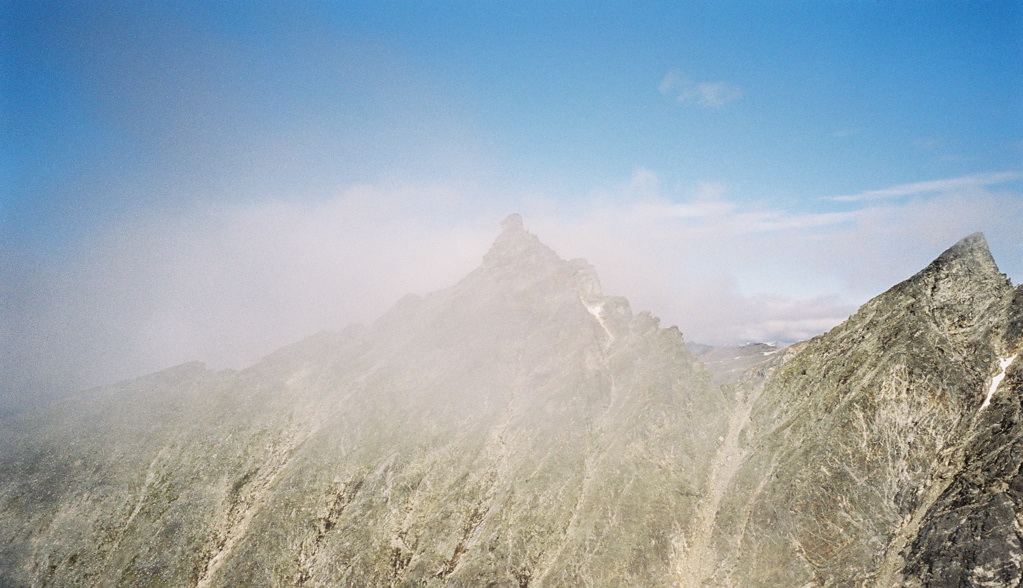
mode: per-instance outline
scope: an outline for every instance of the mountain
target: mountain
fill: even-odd
[[[384,585],[671,584],[673,541],[690,517],[701,492],[725,406],[707,371],[687,350],[677,328],[661,329],[649,313],[632,314],[625,299],[603,296],[593,268],[581,260],[564,261],[525,230],[513,215],[478,269],[451,288],[423,297],[408,297],[371,327],[317,335],[240,372],[211,372],[194,363],[103,390],[3,425],[0,492],[3,582],[10,584],[237,585],[295,584]]]
[[[992,427],[1015,426],[1015,413],[984,405],[993,377],[1000,372],[1000,359],[1015,356],[1020,346],[1019,315],[1022,310],[1020,292],[998,271],[981,234],[963,239],[916,275],[865,304],[856,314],[828,333],[799,346],[751,376],[737,388],[737,414],[749,414],[731,429],[737,464],[728,480],[716,518],[705,578],[713,584],[734,585],[986,585],[951,581],[948,570],[938,573],[921,559],[970,559],[974,576],[982,577],[987,566],[1012,568],[1013,583],[991,585],[1018,585],[1020,550],[1001,542],[1011,534],[1018,545],[1019,526],[1007,525],[971,541],[991,548],[986,555],[956,555],[969,541],[943,541],[954,519],[940,506],[952,500],[946,494],[962,475],[992,491],[980,478],[996,475],[976,460],[1006,460],[998,466],[1019,472],[1019,456],[1010,452],[992,457],[991,441],[982,441]],[[1006,377],[992,398],[1020,398],[1015,380]],[[1000,495],[986,498],[1014,504],[1015,514],[1023,513],[1017,501]],[[999,438],[1020,440],[1018,428],[998,433]],[[981,518],[989,516],[988,507],[975,504]]]
[[[478,268],[449,289],[404,299],[374,324],[313,336],[240,371],[213,371],[193,362],[0,421],[0,586],[216,586],[255,585],[428,586],[919,586],[1020,585],[1023,484],[1023,362],[1010,362],[1023,342],[1023,293],[999,273],[980,234],[962,240],[915,276],[869,302],[846,322],[816,339],[782,349],[760,346],[690,352],[677,328],[662,328],[649,313],[634,314],[624,298],[603,296],[594,269],[582,260],[564,261],[511,216]]]
[[[770,356],[783,351],[779,347],[766,343],[751,343],[741,346],[714,346],[696,343],[687,343],[687,347],[704,363],[714,376],[714,382],[719,385],[733,382],[739,379],[753,367],[763,362]]]

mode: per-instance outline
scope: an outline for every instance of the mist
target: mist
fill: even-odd
[[[197,206],[179,214],[155,214],[120,222],[89,235],[66,256],[43,267],[5,272],[4,386],[10,396],[61,393],[138,376],[187,361],[200,360],[215,368],[244,368],[275,349],[327,328],[337,330],[354,323],[370,324],[406,293],[422,294],[452,285],[477,266],[496,234],[508,203],[449,188],[356,186],[315,204],[271,199],[248,205]],[[675,206],[655,192],[594,196],[587,208],[565,211],[526,201],[518,202],[528,228],[565,258],[583,257],[596,266],[605,293],[626,296],[636,310],[649,310],[666,325],[678,324],[687,340],[713,344],[805,340],[840,323],[863,301],[913,274],[958,239],[980,228],[985,229],[997,259],[1018,284],[1019,260],[1011,255],[1023,204],[1013,193],[979,192],[942,194],[901,205],[871,206],[837,217],[801,216],[780,211],[747,211],[718,192],[708,198],[705,186],[687,202]],[[462,208],[462,215],[442,218],[429,211]],[[939,232],[932,217],[944,219]]]

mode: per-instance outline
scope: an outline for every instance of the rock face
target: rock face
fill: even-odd
[[[1023,508],[1023,361],[1008,363],[1023,343],[1023,293],[998,272],[981,236],[967,237],[918,274],[868,303],[845,323],[815,340],[783,349],[704,350],[712,371],[687,349],[677,328],[662,329],[648,313],[633,314],[624,299],[602,295],[594,270],[582,260],[564,261],[525,230],[513,214],[479,268],[451,288],[422,297],[407,297],[374,325],[318,335],[275,353],[247,370],[212,372],[196,362],[90,393],[0,423],[0,586],[179,586],[294,585],[383,586],[851,586],[1019,586]]]
[[[977,418],[975,434],[964,448],[962,462],[944,491],[928,509],[908,552],[902,578],[903,586],[1019,586],[1021,582],[1021,561],[1023,557],[1023,534],[1020,521],[1023,504],[1023,372],[1015,361],[989,405]]]
[[[777,586],[832,585],[965,585],[949,579],[950,566],[939,571],[927,561],[971,557],[956,551],[974,549],[961,541],[944,542],[953,523],[951,492],[974,492],[954,480],[990,488],[998,476],[985,459],[1018,474],[1019,456],[996,454],[992,445],[1021,437],[1010,413],[996,413],[999,404],[981,408],[1001,359],[1014,355],[1022,342],[1010,326],[1020,310],[1018,293],[996,267],[981,235],[973,235],[952,247],[921,272],[864,305],[854,316],[828,333],[796,347],[740,384],[736,396],[752,406],[738,433],[737,450],[742,463],[728,481],[715,523],[713,545],[702,581],[712,585]],[[1019,572],[1018,550],[985,533],[975,548],[999,551],[985,556]],[[1020,532],[1014,518],[994,514],[977,491],[965,499],[980,520],[1001,516],[1003,536]],[[995,398],[1014,397],[1011,381],[996,390]],[[1000,441],[987,439],[997,428]],[[990,484],[977,477],[992,476]]]

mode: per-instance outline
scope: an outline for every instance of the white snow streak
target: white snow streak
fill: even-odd
[[[602,317],[602,310],[603,306],[600,304],[592,305],[584,302],[584,305],[587,309],[597,320],[608,336],[608,345],[615,339]]]
[[[988,406],[993,395],[1006,375],[1006,371],[1019,354],[1006,358],[999,358],[1000,372],[992,378],[992,381],[985,400],[980,408],[981,410]]]

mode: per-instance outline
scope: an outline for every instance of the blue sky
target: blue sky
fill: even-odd
[[[614,3],[338,2],[308,3],[54,3],[7,0],[0,5],[0,234],[5,358],[21,366],[0,387],[40,390],[100,383],[198,357],[217,365],[239,365],[318,328],[371,320],[405,292],[443,288],[476,264],[506,213],[521,212],[529,228],[566,257],[583,256],[595,264],[609,293],[622,294],[701,340],[729,342],[760,338],[800,338],[826,329],[861,302],[911,274],[963,235],[985,230],[1000,267],[1017,283],[1023,278],[1023,7],[1020,2],[891,2],[849,1]]]

